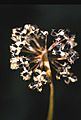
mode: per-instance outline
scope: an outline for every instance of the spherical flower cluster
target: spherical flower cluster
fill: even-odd
[[[77,44],[75,41],[75,35],[71,35],[69,30],[60,29],[57,31],[54,29],[52,30],[51,35],[53,38],[53,43],[49,46],[47,46],[47,41],[48,31],[44,31],[40,30],[37,26],[29,24],[25,24],[23,28],[21,27],[15,28],[12,30],[12,34],[11,39],[12,39],[12,43],[10,46],[10,51],[11,55],[10,62],[10,68],[14,70],[16,69],[20,69],[20,76],[22,76],[23,80],[30,80],[31,78],[32,82],[29,84],[29,88],[32,89],[37,89],[37,91],[41,92],[42,90],[42,86],[47,84],[48,82],[50,85],[51,79],[51,73],[50,62],[56,71],[57,72],[56,77],[57,81],[59,79],[64,79],[64,81],[66,84],[77,81],[77,77],[71,72],[70,73],[71,66],[74,62],[75,60],[79,58],[78,52],[77,52],[73,49]]]

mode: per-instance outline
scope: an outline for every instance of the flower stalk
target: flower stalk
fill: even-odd
[[[54,102],[54,86],[52,80],[52,75],[49,62],[48,58],[48,54],[46,49],[46,52],[43,57],[44,65],[44,66],[46,70],[47,75],[50,80],[50,85],[49,83],[50,88],[49,101],[49,110],[48,111],[47,120],[53,120],[53,114],[54,110],[53,112]]]
[[[49,108],[48,113],[47,120],[53,120],[54,107],[54,86],[52,81],[50,84],[50,88],[49,101]]]

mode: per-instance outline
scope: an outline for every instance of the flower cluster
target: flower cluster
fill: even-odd
[[[72,49],[78,44],[75,41],[75,35],[71,35],[70,32],[71,31],[61,29],[57,31],[54,28],[51,33],[51,34],[53,37],[53,44],[52,42],[51,46],[47,47],[47,41],[48,31],[44,31],[40,30],[37,26],[29,24],[25,24],[23,28],[21,27],[15,28],[12,30],[12,34],[11,39],[12,39],[12,43],[10,46],[10,51],[11,55],[10,62],[10,68],[14,70],[16,69],[20,69],[20,76],[22,76],[23,80],[30,80],[31,78],[32,82],[29,84],[29,88],[32,89],[37,89],[40,93],[42,90],[42,86],[48,83],[50,83],[51,79],[50,77],[51,75],[50,62],[55,69],[57,73],[56,75],[56,79],[60,79],[63,78],[66,84],[70,83],[70,81],[73,82],[77,81],[77,77],[71,72],[70,73],[71,66],[74,62],[75,60],[79,58],[78,52]]]
[[[34,82],[30,83],[29,86],[30,89],[37,89],[40,93],[42,90],[42,86],[46,84],[48,82],[48,78],[45,71],[41,71],[40,69],[36,69],[34,72],[33,78]]]
[[[54,29],[53,29],[51,33],[51,34],[54,38],[54,43],[49,47],[48,51],[52,51],[53,59],[52,61],[51,59],[51,62],[54,66],[57,72],[56,77],[58,79],[64,78],[64,80],[66,84],[70,83],[70,81],[73,82],[77,81],[77,77],[72,73],[70,69],[71,69],[71,64],[73,64],[75,60],[79,58],[79,56],[78,52],[77,52],[73,49],[77,44],[75,41],[75,35],[72,35],[70,31],[66,29],[66,30],[61,29],[57,31]]]

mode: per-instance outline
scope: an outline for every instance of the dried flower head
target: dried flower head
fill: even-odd
[[[37,89],[40,93],[42,90],[42,86],[47,84],[48,82],[50,85],[52,75],[51,74],[51,73],[50,62],[58,74],[56,74],[56,79],[58,80],[62,78],[66,84],[69,84],[71,82],[75,82],[77,81],[77,77],[71,72],[71,66],[74,62],[75,60],[79,58],[78,52],[77,52],[73,49],[77,44],[75,41],[75,35],[72,35],[69,30],[60,29],[57,31],[54,29],[52,29],[51,35],[53,38],[53,43],[48,48],[47,43],[47,41],[48,31],[44,31],[40,30],[37,26],[29,24],[27,24],[23,26],[25,27],[14,28],[12,31],[12,36],[11,38],[13,42],[10,46],[10,51],[11,55],[10,62],[10,68],[15,70],[16,69],[20,69],[20,76],[22,76],[23,80],[30,80],[31,78],[32,82],[29,84],[29,88],[32,89]]]

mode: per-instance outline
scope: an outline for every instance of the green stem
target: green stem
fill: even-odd
[[[49,102],[49,108],[48,113],[47,120],[53,120],[53,115],[54,103],[54,86],[52,81],[50,84],[50,89]]]

